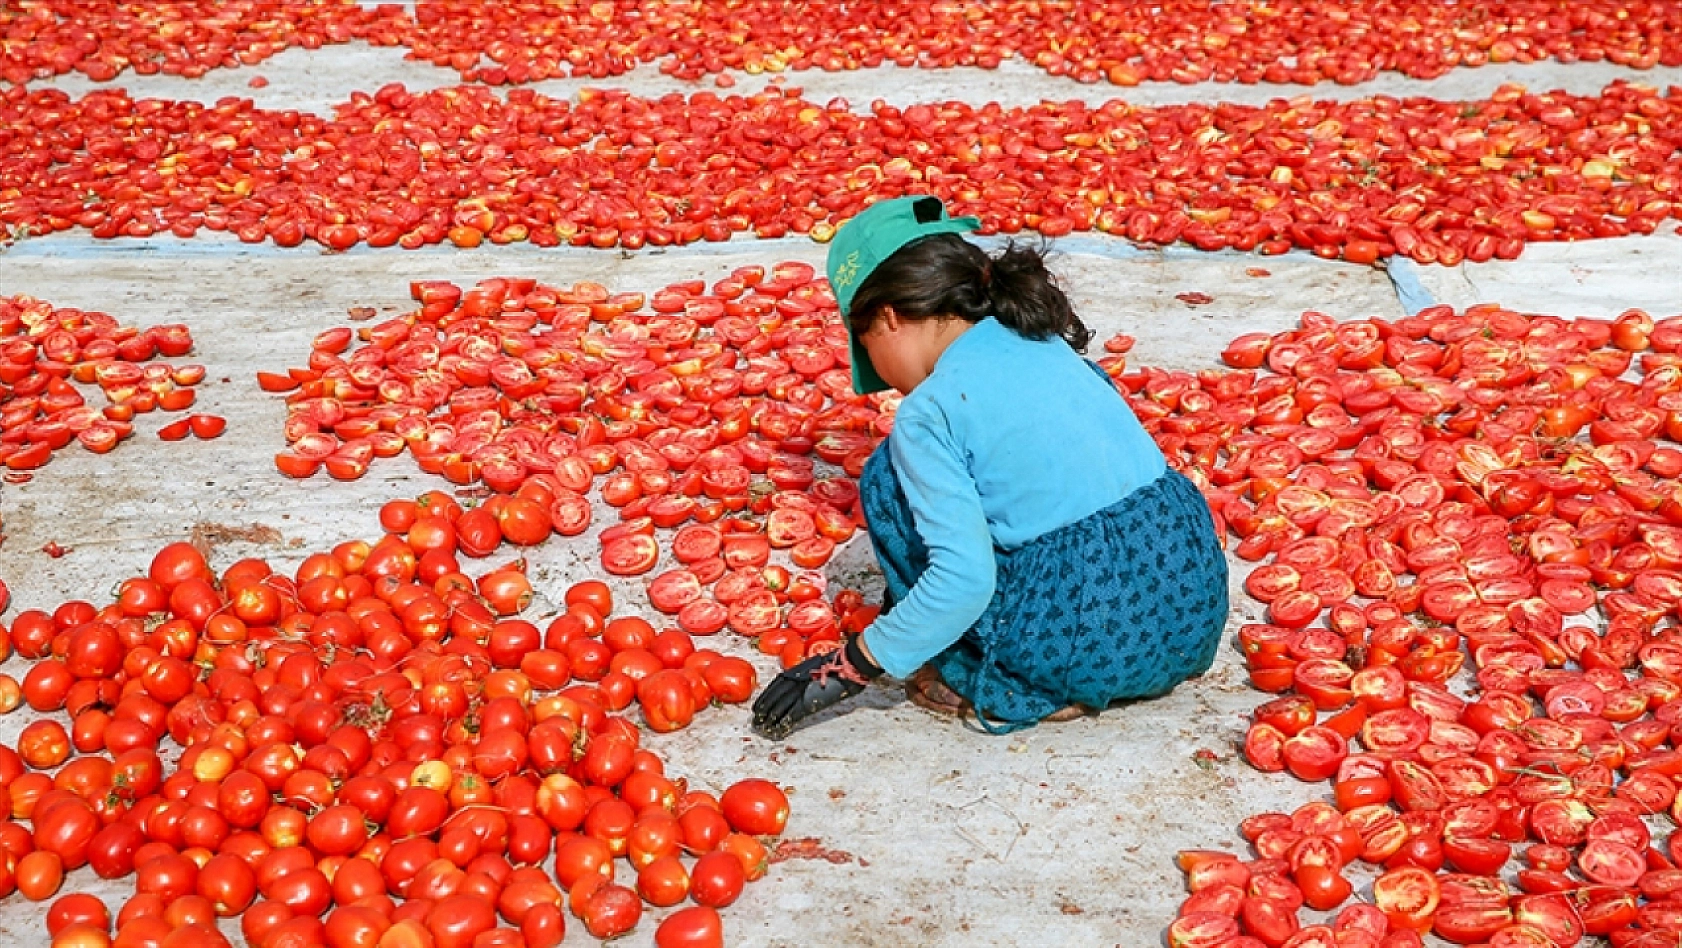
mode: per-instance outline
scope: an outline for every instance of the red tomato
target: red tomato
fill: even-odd
[[[556,845],[555,872],[557,880],[569,890],[581,879],[592,874],[611,880],[613,873],[613,854],[605,842],[590,836],[572,836]]]
[[[1316,725],[1306,728],[1300,733],[1285,740],[1281,749],[1281,755],[1285,766],[1299,779],[1311,781],[1325,780],[1337,772],[1339,766],[1347,755],[1348,740],[1340,734],[1326,727]]]
[[[722,921],[716,909],[703,905],[683,909],[667,917],[656,930],[655,941],[658,948],[722,948],[724,942]]]
[[[509,542],[522,546],[529,546],[541,543],[549,537],[553,528],[553,522],[547,510],[535,502],[519,497],[512,497],[502,506],[496,516],[502,534]]]
[[[186,419],[194,436],[201,439],[208,440],[218,437],[226,428],[226,420],[220,416],[204,414],[192,414]]]
[[[668,614],[679,614],[685,607],[705,596],[705,589],[695,573],[687,569],[678,569],[663,573],[653,579],[648,586],[649,603],[660,612]]]
[[[684,606],[678,613],[678,624],[686,631],[693,635],[712,635],[723,629],[729,621],[730,609],[713,599],[701,598]]]
[[[598,616],[611,615],[613,604],[612,592],[605,583],[595,580],[585,580],[574,584],[567,589],[563,597],[564,605],[569,608],[582,604],[594,609]]]
[[[1352,886],[1336,867],[1320,865],[1306,865],[1294,871],[1293,878],[1302,890],[1305,904],[1318,911],[1328,911],[1343,903],[1352,894]]]
[[[658,560],[660,551],[658,541],[652,537],[638,534],[632,534],[615,539],[604,546],[602,553],[602,566],[610,573],[617,576],[639,575],[652,569]]]
[[[84,893],[75,893],[58,898],[48,909],[46,923],[49,934],[56,937],[67,928],[76,925],[90,926],[101,932],[109,930],[111,919],[109,910],[98,897]]]
[[[439,948],[470,948],[480,934],[495,928],[497,921],[494,903],[469,894],[454,894],[438,900],[426,915],[424,924]]]
[[[1294,907],[1270,898],[1255,896],[1249,896],[1242,904],[1240,916],[1244,929],[1268,944],[1282,944],[1298,931],[1300,925]]]
[[[1303,695],[1289,695],[1261,704],[1253,713],[1254,720],[1259,724],[1264,724],[1274,728],[1288,737],[1298,734],[1305,728],[1316,723],[1317,714],[1314,703]]]
[[[640,920],[642,912],[642,901],[632,889],[609,882],[605,882],[594,888],[577,908],[577,912],[591,935],[602,940],[619,936],[633,929]]]
[[[71,751],[70,737],[62,725],[51,719],[36,720],[25,727],[17,740],[18,752],[26,764],[35,769],[42,770],[56,767],[67,759]]]
[[[1415,867],[1406,867],[1386,871],[1373,882],[1373,902],[1395,927],[1422,933],[1430,928],[1439,903],[1440,889],[1437,879],[1431,872]]]
[[[734,831],[719,842],[719,851],[735,857],[741,864],[748,882],[752,882],[764,877],[769,868],[769,853],[765,846],[756,837]]]
[[[1340,709],[1354,700],[1354,694],[1349,686],[1354,676],[1354,671],[1341,661],[1316,658],[1299,663],[1294,670],[1292,680],[1298,691],[1312,700],[1317,708],[1324,711]]]
[[[1591,839],[1577,856],[1578,868],[1589,879],[1599,884],[1627,888],[1634,888],[1648,868],[1641,852],[1630,846],[1610,839]]]
[[[216,914],[221,917],[231,917],[243,913],[257,895],[257,879],[250,866],[242,858],[223,852],[210,858],[197,876],[196,893],[209,900]]]
[[[1493,875],[1506,864],[1511,855],[1511,845],[1500,840],[1458,837],[1449,836],[1442,841],[1442,851],[1448,863],[1458,871],[1478,875]]]
[[[673,556],[679,563],[692,564],[718,556],[722,546],[722,535],[716,526],[708,525],[691,525],[680,529],[672,539],[671,546]]]
[[[732,656],[722,656],[710,662],[701,672],[710,691],[719,701],[729,704],[746,702],[755,692],[757,683],[756,670],[746,660]]]
[[[1466,904],[1445,904],[1437,910],[1433,920],[1433,928],[1436,934],[1457,944],[1467,944],[1485,941],[1513,923],[1512,912],[1503,904],[1470,903]]]
[[[720,800],[721,808],[726,818],[737,832],[757,836],[776,835],[781,833],[789,815],[789,804],[786,796],[776,784],[760,779],[749,779],[736,782],[726,789]]]
[[[662,733],[685,728],[693,719],[696,709],[693,694],[687,679],[680,671],[668,669],[654,672],[641,680],[637,686],[637,700],[642,708],[645,721],[651,730]]]
[[[742,891],[747,880],[742,864],[735,855],[721,851],[713,851],[702,854],[691,867],[690,874],[691,895],[698,904],[715,908],[723,908],[733,903]]]
[[[309,843],[315,850],[323,855],[348,855],[361,847],[368,837],[363,811],[357,807],[348,805],[327,806],[310,819],[307,835]]]
[[[636,890],[643,900],[656,907],[668,907],[679,903],[688,896],[691,884],[688,872],[676,856],[668,855],[655,858],[640,867],[637,874]]]

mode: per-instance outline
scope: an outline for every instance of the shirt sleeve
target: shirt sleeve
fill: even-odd
[[[979,495],[962,453],[936,408],[916,405],[910,412],[903,403],[888,444],[894,471],[912,512],[915,529],[930,553],[928,565],[904,599],[864,630],[865,643],[874,659],[889,673],[902,679],[960,638],[980,617],[994,597],[996,564],[991,534]]]

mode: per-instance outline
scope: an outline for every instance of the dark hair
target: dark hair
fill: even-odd
[[[1093,334],[1075,314],[1065,293],[1057,286],[1044,261],[1049,249],[1045,244],[1026,245],[1011,241],[995,258],[956,234],[944,233],[921,238],[897,250],[862,282],[853,297],[848,322],[855,335],[868,331],[881,307],[891,305],[898,315],[912,321],[953,315],[973,324],[989,316],[1025,338],[1039,340],[1058,335],[1077,351],[1084,351]]]

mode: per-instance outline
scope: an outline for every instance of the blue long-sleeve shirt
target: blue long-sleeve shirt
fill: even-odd
[[[888,673],[903,678],[960,638],[987,608],[995,593],[995,548],[1009,551],[1107,507],[1161,476],[1167,467],[1162,454],[1120,396],[1060,338],[1031,342],[990,318],[973,325],[949,345],[928,377],[900,402],[888,446],[891,461],[929,555],[929,565],[904,599],[864,630],[865,645]]]

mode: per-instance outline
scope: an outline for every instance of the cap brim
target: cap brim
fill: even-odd
[[[893,388],[876,371],[865,348],[856,335],[849,331],[851,367],[853,390],[861,396]],[[944,233],[962,234],[977,231],[981,225],[981,220],[973,215],[932,221],[918,226],[917,232],[911,240],[889,252],[889,256],[905,246],[927,236]],[[844,311],[842,315],[844,320],[848,314]]]
[[[849,331],[852,383],[854,391],[860,395],[869,395],[892,387],[882,379],[875,369],[865,348],[857,336]]]

